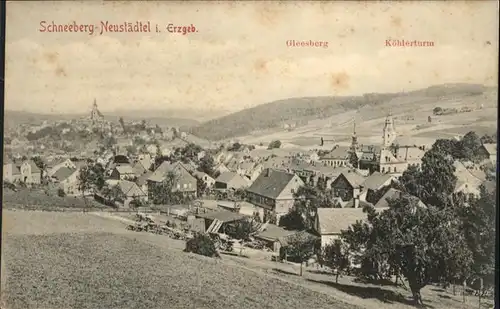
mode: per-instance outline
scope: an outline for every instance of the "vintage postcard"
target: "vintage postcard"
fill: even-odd
[[[496,308],[497,225],[498,3],[494,1],[213,1],[7,1],[6,6],[5,43],[1,280],[1,309],[250,308],[408,309],[417,307],[439,309]]]

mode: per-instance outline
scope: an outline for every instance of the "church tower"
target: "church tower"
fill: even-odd
[[[384,127],[383,132],[383,148],[386,148],[390,146],[396,140],[397,134],[394,128],[394,124],[391,111],[386,118]]]
[[[358,144],[356,132],[356,122],[354,118],[353,127],[353,131],[351,145],[351,151],[356,152],[358,149]]]

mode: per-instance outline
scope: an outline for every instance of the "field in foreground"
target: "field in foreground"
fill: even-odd
[[[87,225],[109,222],[101,218],[85,219],[92,215],[31,212],[3,212],[4,228],[2,255],[5,259],[5,285],[2,289],[2,297],[6,309],[24,308],[170,308],[302,308],[309,306],[316,308],[357,308],[325,295],[235,266],[226,264],[222,261],[186,254],[177,250],[170,250],[144,242],[128,233],[107,232],[101,228],[100,232],[91,232]],[[47,223],[47,216],[60,217]],[[76,215],[81,221],[83,226],[78,226]],[[112,230],[119,226],[110,222]],[[23,228],[19,224],[32,225],[28,228]]]
[[[33,308],[190,308],[300,308],[311,305],[317,308],[357,308],[409,309],[414,308],[409,302],[411,292],[389,285],[376,285],[356,282],[350,277],[342,277],[337,284],[333,276],[319,272],[315,267],[306,267],[303,278],[298,276],[299,266],[273,262],[256,257],[248,259],[224,255],[221,261],[183,253],[184,242],[149,233],[138,233],[125,230],[126,220],[108,213],[79,213],[3,210],[3,230],[2,265],[2,309]],[[424,302],[430,309],[466,309],[477,308],[477,298],[467,297],[466,303],[462,303],[462,296],[427,285],[422,291]]]

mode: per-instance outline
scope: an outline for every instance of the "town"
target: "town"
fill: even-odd
[[[350,146],[333,145],[325,151],[329,139],[318,139],[318,149],[282,148],[280,140],[258,145],[246,144],[235,140],[223,143],[208,142],[176,127],[163,127],[148,124],[147,120],[132,122],[106,120],[95,99],[90,112],[85,118],[38,125],[23,125],[5,132],[3,187],[3,209],[62,211],[80,211],[125,221],[128,230],[157,234],[186,242],[185,250],[208,256],[227,254],[283,263],[297,263],[301,277],[305,269],[330,269],[338,281],[340,276],[360,276],[370,280],[395,280],[395,287],[407,281],[414,301],[418,304],[426,303],[419,290],[432,283],[462,285],[471,289],[481,298],[491,294],[494,287],[494,246],[470,240],[466,237],[436,236],[444,219],[459,218],[464,221],[450,227],[450,231],[474,224],[476,229],[469,233],[491,233],[494,241],[496,182],[496,134],[480,136],[472,131],[459,138],[439,139],[431,146],[400,143],[393,115],[389,111],[380,130],[380,144],[364,145],[359,143],[354,118]],[[423,266],[407,266],[416,257],[405,251],[404,242],[424,241],[413,245],[432,245],[410,231],[423,222],[410,222],[416,213],[426,217],[426,230],[420,232],[435,237],[437,243],[446,244],[449,253],[420,253],[434,256],[431,264]],[[400,222],[397,230],[387,230],[389,222]],[[469,244],[470,252],[457,252],[465,244]],[[484,266],[484,259],[490,259],[492,269]],[[492,217],[485,216],[489,207],[493,207]],[[395,233],[406,233],[400,240]],[[402,242],[389,245],[391,239]],[[445,263],[453,259],[453,267]]]

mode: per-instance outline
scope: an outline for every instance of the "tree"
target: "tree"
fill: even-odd
[[[65,197],[66,195],[66,194],[62,188],[58,188],[57,193],[58,196],[61,197]]]
[[[450,155],[455,159],[459,158],[460,157],[459,148],[459,142],[455,140],[451,139],[438,139],[433,145],[431,149],[446,155]]]
[[[233,144],[229,146],[227,150],[230,151],[239,151],[242,146],[239,142],[237,142],[233,143]]]
[[[110,197],[111,197],[113,202],[124,202],[126,198],[126,196],[121,189],[119,185],[115,185],[110,188],[110,193],[109,191]]]
[[[248,241],[250,240],[250,236],[256,232],[258,231],[256,223],[253,219],[247,219],[245,220],[238,221],[234,224],[233,228],[229,234],[234,238],[239,240]]]
[[[152,201],[155,204],[174,204],[180,202],[180,198],[178,194],[174,191],[174,187],[177,181],[177,175],[172,172],[168,172],[165,176],[162,182],[157,183],[151,187],[151,191]]]
[[[348,269],[349,265],[348,253],[342,243],[341,239],[337,239],[323,248],[322,253],[322,261],[325,266],[327,266],[333,270],[336,277],[336,283],[338,283],[338,279],[342,272]]]
[[[197,180],[197,196],[200,197],[204,196],[207,191],[207,185],[204,180],[200,177],[196,175],[195,177]]]
[[[480,140],[482,144],[491,143],[496,143],[497,141],[497,136],[496,132],[495,134],[491,135],[486,134],[481,137]]]
[[[203,172],[207,174],[211,177],[214,177],[215,173],[215,162],[212,156],[208,154],[207,154],[199,160],[198,171]]]
[[[86,204],[86,194],[91,190],[95,191],[100,190],[104,187],[105,183],[104,174],[104,167],[100,164],[90,164],[92,165],[87,165],[81,168],[79,173],[77,177],[78,181],[78,188],[81,192]]]
[[[333,206],[333,202],[331,198],[331,195],[326,192],[321,190],[314,186],[306,185],[298,188],[298,189],[294,194],[295,203],[294,204],[294,208],[298,214],[300,214],[304,219],[305,228],[310,229],[312,226],[316,213],[317,208],[328,208]],[[294,228],[291,226],[288,228],[295,229],[299,228],[299,226]]]
[[[285,247],[287,254],[292,260],[297,260],[300,264],[300,277],[303,273],[303,263],[310,259],[314,255],[314,251],[316,243],[316,239],[310,235],[302,233],[298,233],[288,237],[287,240],[287,244]]]
[[[460,151],[461,159],[467,159],[465,160],[475,161],[478,149],[480,148],[482,144],[480,139],[479,137],[475,132],[471,131],[472,132],[469,132],[464,136],[460,142]]]
[[[418,201],[403,195],[401,198],[389,200],[389,209],[377,214],[372,208],[368,213],[368,222],[357,224],[342,232],[341,239],[349,245],[350,250],[358,249],[364,259],[379,264],[388,264],[390,268],[399,272],[407,279],[416,304],[422,305],[420,290],[429,283],[454,278],[464,278],[471,264],[471,253],[466,245],[465,239],[460,231],[461,227],[452,209],[440,209],[433,206],[423,207],[418,207]],[[382,267],[377,267],[377,272],[384,271]]]
[[[273,141],[268,145],[268,149],[273,149],[282,147],[281,146],[281,141],[279,140],[275,140]]]
[[[302,230],[306,229],[306,225],[305,220],[301,213],[296,210],[298,209],[292,208],[289,212],[281,217],[278,225],[286,229],[293,230]]]
[[[432,149],[423,155],[421,169],[419,170],[413,166],[408,168],[403,174],[400,181],[406,192],[420,198],[423,203],[441,207],[448,205],[449,197],[454,191],[457,179],[455,172],[454,161],[452,157],[444,154],[436,150]]]
[[[201,255],[211,257],[220,257],[216,249],[214,241],[206,234],[196,234],[195,236],[186,242],[185,252],[190,252]]]
[[[489,192],[484,185],[481,188],[481,197],[477,200],[472,201],[468,207],[460,207],[460,214],[463,224],[462,229],[468,246],[472,253],[473,257],[472,273],[474,277],[483,279],[485,289],[494,286],[495,272],[495,250],[496,218],[496,186],[494,190]]]

